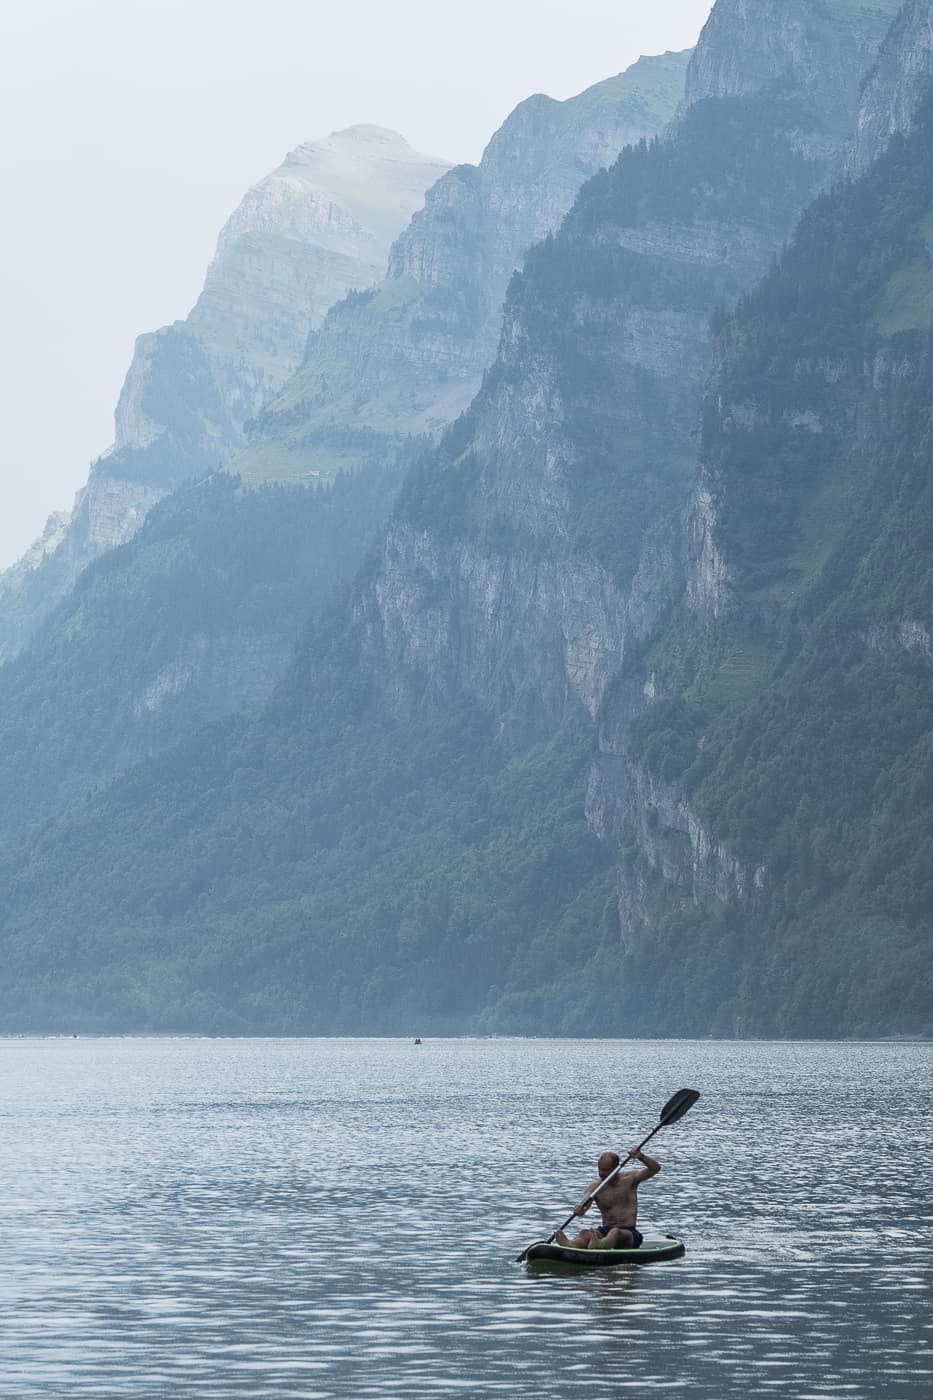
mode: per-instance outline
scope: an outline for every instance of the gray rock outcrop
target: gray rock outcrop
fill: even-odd
[[[929,0],[908,0],[895,21],[882,47],[876,64],[866,80],[862,96],[857,129],[847,171],[853,177],[863,172],[883,151],[893,135],[910,131],[919,102],[933,77],[933,3]]]
[[[709,316],[762,276],[808,200],[837,175],[857,116],[860,76],[871,66],[888,22],[882,6],[853,6],[851,22],[822,23],[819,8],[800,0],[775,30],[773,8],[763,0],[720,0],[690,61],[686,90],[695,100],[657,149],[625,152],[615,168],[587,185],[554,241],[533,251],[508,300],[498,359],[468,417],[468,427],[433,470],[439,478],[463,473],[465,500],[458,507],[472,521],[473,539],[445,542],[442,522],[428,529],[399,510],[389,529],[382,576],[360,607],[374,657],[381,648],[397,691],[407,675],[414,697],[428,684],[444,694],[465,686],[501,713],[519,693],[552,724],[568,704],[579,704],[593,717],[622,655],[643,533],[687,496],[695,459],[694,439],[710,352]],[[603,504],[619,511],[614,540],[595,550],[585,542],[579,515],[599,473],[615,485]],[[477,551],[476,532],[505,541],[507,549]],[[418,219],[392,255],[397,267],[418,223]],[[599,538],[609,522],[593,520],[588,529]],[[456,170],[431,193],[455,187]],[[636,609],[651,612],[642,590]]]

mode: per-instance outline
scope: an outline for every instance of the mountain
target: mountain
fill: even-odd
[[[157,525],[75,588],[34,632],[29,650],[0,673],[0,831],[42,819],[68,799],[106,781],[133,762],[183,739],[198,723],[266,700],[285,670],[302,620],[313,613],[331,586],[357,567],[371,534],[386,518],[414,444],[402,442],[388,460],[357,468],[355,482],[336,478],[338,510],[327,491],[315,502],[289,494],[256,501],[255,538],[263,547],[250,547],[249,495],[208,476],[209,489],[189,491],[159,514]],[[375,129],[358,129],[298,150],[279,171],[251,191],[225,229],[203,294],[187,323],[171,330],[173,337],[211,345],[225,378],[217,395],[249,413],[257,387],[248,376],[284,374],[286,363],[261,361],[276,344],[295,359],[306,324],[307,295],[295,293],[296,277],[273,279],[262,261],[263,282],[251,271],[259,238],[269,257],[300,270],[315,248],[307,294],[323,285],[319,253],[322,241],[351,248],[363,259],[376,234],[388,237],[410,195],[392,162],[414,171],[401,139]],[[520,246],[568,206],[585,170],[602,158],[612,159],[625,134],[668,119],[683,88],[684,55],[668,55],[636,64],[632,70],[562,104],[541,97],[524,104],[489,145],[483,178],[486,253],[506,262],[484,267],[481,287],[504,289]],[[431,216],[419,244],[440,254],[454,227]],[[162,449],[160,438],[144,451],[145,422],[123,424],[135,433],[137,466]],[[312,194],[310,176],[340,202],[341,217]],[[122,401],[139,405],[145,397],[132,374]],[[481,354],[495,355],[493,334],[485,351],[473,344],[475,379],[481,375]],[[172,460],[183,462],[183,443],[165,431]],[[428,217],[422,211],[396,243],[396,251]],[[285,516],[276,549],[270,527],[276,510]],[[252,345],[250,362],[235,357],[237,341]],[[485,314],[490,327],[501,322],[491,303]],[[371,350],[392,362],[387,346],[375,342]],[[386,152],[384,168],[374,162],[373,149]],[[224,547],[222,535],[228,528],[237,548]],[[113,666],[100,661],[110,651],[120,656]],[[138,619],[158,619],[151,633]]]
[[[390,246],[423,201],[426,188],[449,168],[445,162],[416,153],[398,134],[372,126],[357,126],[296,148],[277,169],[250,189],[223,229],[200,297],[187,319],[140,337],[115,413],[115,443],[96,461],[71,513],[53,517],[38,544],[0,578],[0,662],[16,654],[90,561],[132,537],[155,502],[176,486],[214,472],[244,440],[244,427],[282,386],[304,356],[309,334],[320,325],[329,306],[352,288],[365,288],[383,275]]]
[[[252,440],[233,465],[246,479],[301,479],[359,465],[389,461],[409,439],[435,435],[469,405],[496,353],[506,286],[529,246],[556,229],[585,179],[614,160],[623,147],[662,132],[682,98],[689,52],[640,59],[626,71],[560,103],[539,94],[521,103],[491,139],[478,166],[461,165],[448,172],[428,192],[424,205],[392,247],[387,276],[363,295],[352,294],[333,308],[310,345],[307,359],[252,427]]]
[[[632,628],[647,627],[651,592],[640,564],[645,533],[665,524],[690,491],[696,456],[696,433],[711,353],[711,319],[764,276],[805,206],[840,174],[857,119],[860,83],[886,31],[876,7],[848,5],[834,27],[823,23],[825,6],[805,3],[787,8],[816,18],[803,46],[796,26],[777,27],[763,2],[720,0],[691,58],[686,90],[696,98],[679,119],[670,140],[630,149],[585,186],[557,236],[533,249],[509,294],[499,355],[470,411],[408,482],[386,537],[382,578],[360,604],[375,664],[420,695],[425,686],[444,697],[466,689],[507,722],[556,726],[575,704],[595,720]],[[738,37],[743,87],[754,72],[762,85],[752,93],[718,95],[733,71]]]
[[[666,140],[633,148],[585,186],[559,232],[535,248],[509,289],[500,352],[471,408],[409,472],[388,526],[349,589],[327,602],[302,638],[293,668],[261,715],[223,719],[0,852],[4,889],[2,1026],[333,1032],[423,1028],[615,1033],[906,1033],[929,1027],[929,614],[930,306],[925,299],[933,121],[929,106],[855,184],[838,182],[888,16],[869,5],[792,4],[784,26],[762,0],[720,0],[693,58],[695,95]],[[708,93],[739,65],[733,46],[759,78],[755,91]]]

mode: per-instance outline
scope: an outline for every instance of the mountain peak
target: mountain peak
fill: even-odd
[[[390,161],[397,170],[399,161],[417,167],[437,168],[438,176],[450,167],[450,162],[417,151],[400,132],[377,125],[363,123],[333,131],[328,136],[305,141],[288,153],[280,167],[267,178],[271,178],[283,171],[293,171],[297,167],[318,170],[325,179],[326,173],[333,165],[349,161],[375,165]]]
[[[390,246],[424,202],[425,190],[450,168],[448,162],[417,153],[399,133],[364,123],[295,147],[276,169],[252,185],[224,226],[199,299],[186,320],[139,337],[115,415],[115,443],[96,462],[69,521],[54,521],[38,544],[0,578],[0,602],[10,615],[8,623],[0,611],[0,662],[18,651],[88,562],[133,534],[155,501],[180,481],[205,476],[243,444],[245,424],[259,413],[302,361],[310,331],[319,327],[329,307],[353,288],[367,288],[385,272]]]
[[[353,142],[395,146],[407,151],[414,150],[402,134],[392,129],[369,123],[360,123],[331,132],[330,140],[349,140]]]

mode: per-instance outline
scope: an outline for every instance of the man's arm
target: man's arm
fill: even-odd
[[[592,1181],[587,1187],[583,1197],[579,1203],[574,1209],[574,1215],[579,1216],[583,1216],[590,1208],[593,1202],[590,1194],[602,1183],[599,1181]]]
[[[659,1162],[646,1154],[636,1149],[631,1149],[630,1156],[642,1164],[641,1168],[632,1173],[636,1186],[658,1174],[662,1170]]]

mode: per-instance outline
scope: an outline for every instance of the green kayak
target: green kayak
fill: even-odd
[[[685,1246],[683,1241],[673,1236],[668,1236],[658,1239],[645,1239],[640,1247],[603,1250],[575,1249],[545,1242],[534,1243],[527,1251],[526,1263],[537,1268],[559,1265],[589,1268],[615,1266],[625,1264],[654,1262],[679,1258],[685,1254]]]

